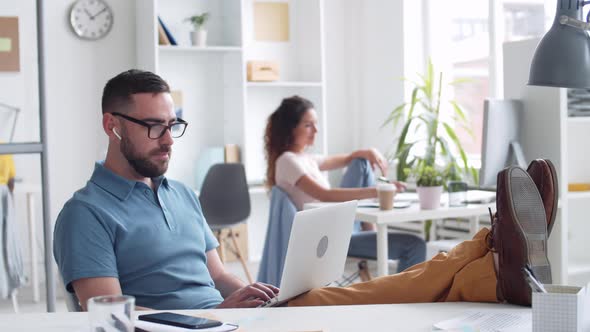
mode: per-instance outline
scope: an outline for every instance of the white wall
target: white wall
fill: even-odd
[[[52,0],[50,5],[47,1],[44,8],[45,22],[45,46],[48,146],[51,221],[54,221],[66,200],[87,181],[92,171],[94,161],[103,157],[106,146],[106,140],[101,128],[100,96],[106,80],[119,72],[135,66],[135,0],[109,1],[115,13],[115,26],[105,39],[94,42],[83,41],[74,36],[68,24],[68,13],[73,0]],[[18,119],[14,142],[36,142],[40,140],[39,115],[36,19],[36,0],[1,0],[0,5],[0,16],[19,16],[20,55],[21,70],[15,73],[0,73],[0,101],[21,108],[21,113]],[[23,245],[23,251],[27,272],[30,264],[26,217],[25,190],[30,189],[35,192],[37,233],[36,248],[42,261],[42,244],[41,197],[37,190],[40,186],[40,163],[38,155],[15,155],[17,178],[24,182],[17,184],[15,193],[16,213]],[[0,140],[7,140],[6,118],[0,114]]]
[[[403,83],[401,79],[404,73],[403,42],[403,1],[368,0],[364,1],[359,13],[362,24],[359,37],[360,53],[358,60],[359,66],[358,78],[360,95],[360,107],[357,114],[360,137],[360,146],[374,146],[383,151],[389,146],[394,137],[390,128],[378,129],[394,107],[402,103],[404,98]]]
[[[352,116],[354,108],[348,96],[353,93],[350,82],[353,75],[350,69],[353,59],[352,54],[356,47],[354,39],[345,36],[354,32],[354,25],[349,24],[352,10],[358,6],[359,0],[325,0],[325,46],[326,84],[327,88],[326,95],[328,110],[327,118],[328,148],[328,153],[343,153],[349,151],[355,144],[355,137],[352,133],[352,121],[348,121]]]
[[[326,0],[326,55],[328,122],[328,153],[347,153],[360,148],[375,147],[384,152],[388,150],[395,135],[391,127],[379,128],[391,110],[404,101],[404,85],[401,79],[404,75],[404,1],[368,0]],[[339,174],[332,174],[331,179],[333,184],[338,183]]]
[[[50,183],[51,219],[55,220],[62,206],[76,190],[82,187],[90,177],[96,160],[104,158],[107,141],[101,126],[101,113],[100,102],[103,88],[107,80],[120,72],[135,66],[135,0],[126,0],[108,1],[114,12],[114,26],[106,38],[96,41],[85,41],[77,38],[72,32],[68,23],[67,16],[72,0],[52,0],[51,5],[45,4],[46,66],[47,125],[48,135]]]

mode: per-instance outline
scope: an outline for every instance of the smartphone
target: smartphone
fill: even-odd
[[[161,324],[175,326],[190,329],[201,329],[214,327],[219,326],[223,324],[222,322],[205,318],[185,315],[168,312],[161,312],[163,313],[147,314],[138,316],[138,319],[141,320]]]

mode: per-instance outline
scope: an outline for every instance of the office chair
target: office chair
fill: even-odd
[[[64,297],[66,305],[67,308],[69,312],[79,312],[83,311],[81,306],[75,293],[71,293],[64,289]]]
[[[68,310],[68,312],[79,312],[83,311],[79,301],[75,293],[71,293],[67,290],[62,278],[58,273],[57,280],[58,288],[63,294],[66,306]]]
[[[199,198],[203,213],[211,229],[216,235],[220,244],[220,257],[223,263],[225,259],[225,255],[223,251],[223,241],[229,238],[234,249],[232,251],[241,263],[249,283],[253,282],[252,278],[240,249],[236,238],[238,235],[234,232],[232,228],[241,223],[246,222],[251,210],[249,192],[244,168],[242,164],[236,163],[223,163],[221,164],[214,164],[208,171],[202,185]],[[222,230],[228,229],[227,237],[222,237]]]
[[[259,267],[257,281],[280,287],[281,278],[286,256],[291,231],[294,219],[297,209],[289,197],[287,193],[277,186],[273,186],[270,195],[270,206],[269,215],[262,257]]]

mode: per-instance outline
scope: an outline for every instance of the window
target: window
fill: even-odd
[[[446,87],[449,98],[457,100],[469,117],[473,136],[460,128],[455,128],[472,165],[479,168],[481,159],[481,142],[483,126],[483,103],[486,98],[502,98],[502,42],[542,36],[552,22],[555,11],[555,2],[545,0],[456,0],[452,1],[424,0],[423,16],[428,19],[423,34],[424,57],[416,57],[416,59],[431,57],[436,70],[443,71],[449,81],[460,79],[468,79],[467,83]],[[409,64],[420,69],[420,64]]]

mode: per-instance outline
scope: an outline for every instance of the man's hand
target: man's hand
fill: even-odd
[[[279,290],[278,288],[272,285],[257,282],[237,290],[227,297],[217,308],[247,308],[256,307],[273,298],[278,294]]]

